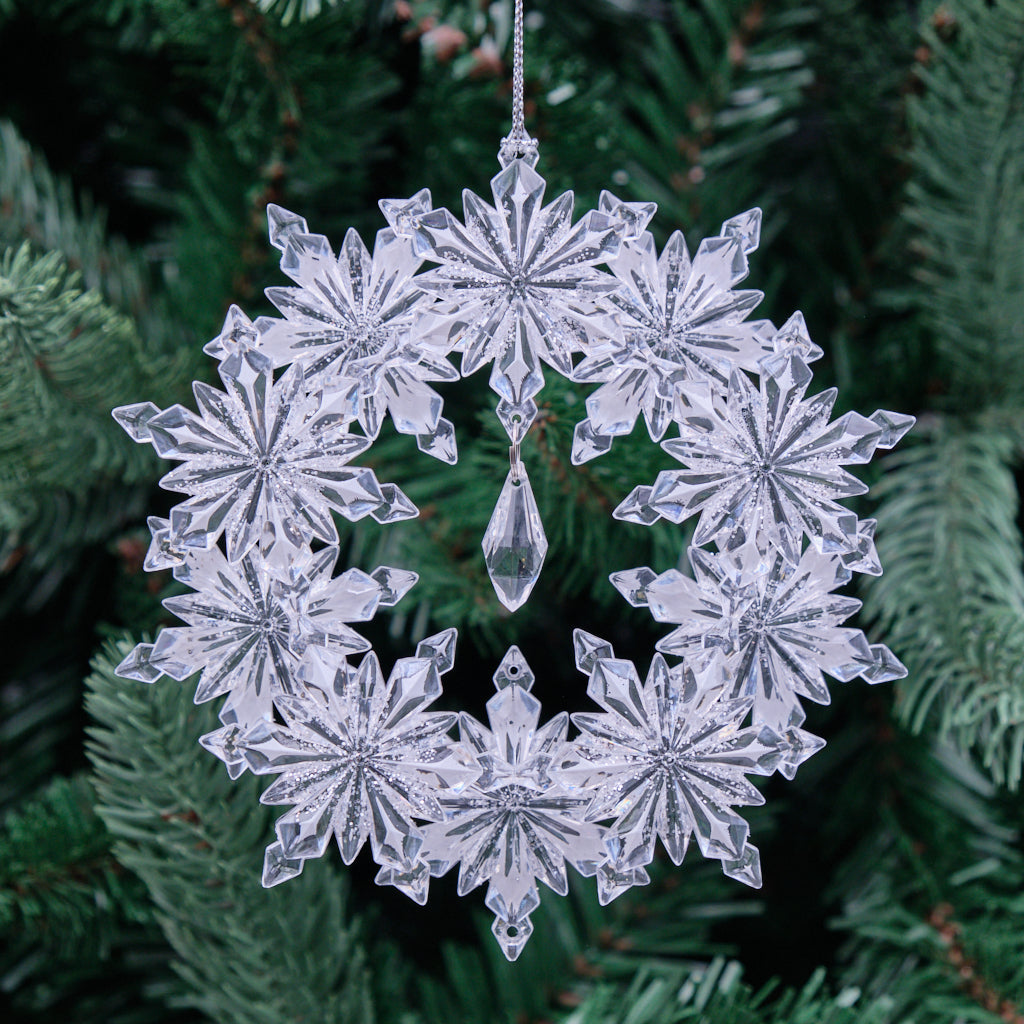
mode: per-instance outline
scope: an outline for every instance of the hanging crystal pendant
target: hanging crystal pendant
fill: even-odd
[[[548,547],[540,515],[525,467],[517,459],[507,477],[484,536],[482,544],[489,576],[501,603],[511,611],[517,610],[528,598],[539,577]]]

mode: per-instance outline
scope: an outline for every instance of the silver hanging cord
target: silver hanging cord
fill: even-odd
[[[523,0],[515,0],[513,40],[513,119],[512,136],[519,138],[525,137],[524,86]]]
[[[524,99],[524,56],[523,27],[524,19],[523,6],[524,0],[514,0],[513,51],[513,109],[512,132],[502,140],[500,155],[502,162],[506,163],[514,159],[525,157],[535,161],[538,151],[538,142],[527,134],[525,126]]]

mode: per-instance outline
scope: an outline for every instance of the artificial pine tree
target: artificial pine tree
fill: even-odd
[[[903,658],[911,674],[897,686],[832,685],[833,705],[809,709],[808,727],[828,741],[789,783],[767,781],[765,807],[747,814],[764,859],[765,886],[756,897],[696,857],[650,865],[651,882],[600,908],[589,881],[542,902],[520,960],[507,964],[471,903],[440,879],[424,909],[374,884],[367,866],[316,861],[279,889],[258,884],[273,817],[257,802],[264,782],[247,773],[234,782],[195,742],[218,725],[210,705],[193,705],[194,686],[163,679],[149,687],[113,675],[130,648],[172,622],[159,602],[183,591],[169,573],[144,575],[146,511],[164,515],[173,501],[155,483],[166,467],[127,440],[108,415],[114,405],[189,402],[188,381],[210,371],[198,355],[233,303],[271,314],[262,289],[281,284],[265,231],[268,202],[297,210],[332,240],[381,227],[375,200],[431,187],[436,205],[459,210],[459,188],[485,189],[509,107],[510,2],[351,0],[0,0],[0,605],[7,639],[0,657],[0,999],[17,1022],[496,1021],[936,1024],[1024,1020],[1023,810],[1019,790],[1024,759],[1024,587],[1017,492],[1022,445],[1024,242],[1024,10],[1013,0],[881,4],[862,0],[594,0],[529,4],[526,76],[528,127],[540,140],[550,195],[573,188],[580,209],[596,208],[600,190],[659,205],[659,246],[678,228],[694,245],[742,208],[764,208],[763,243],[749,283],[765,292],[764,316],[800,308],[824,353],[818,380],[838,384],[843,408],[892,408],[920,417],[904,451],[865,469],[885,575],[863,587],[860,626]],[[374,473],[399,485],[422,513],[399,526],[336,519],[346,566],[415,568],[420,584],[363,631],[388,667],[442,628],[460,627],[460,652],[436,711],[463,707],[480,720],[502,649],[515,642],[542,679],[545,716],[581,705],[568,628],[582,624],[646,669],[659,630],[644,609],[624,611],[606,573],[636,564],[662,572],[685,564],[681,530],[612,521],[611,512],[634,488],[677,466],[637,428],[597,461],[572,465],[573,428],[585,415],[578,387],[549,382],[522,454],[549,538],[548,564],[529,601],[511,617],[496,601],[478,545],[509,461],[482,374],[444,391],[459,440],[460,463],[442,467],[387,424],[371,452]]]

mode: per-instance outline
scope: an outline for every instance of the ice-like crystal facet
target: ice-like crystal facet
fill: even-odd
[[[810,339],[803,313],[797,310],[775,334],[772,339],[774,355],[785,359],[795,355],[802,359],[807,364],[822,357],[824,351]]]
[[[466,751],[446,736],[457,715],[425,710],[441,695],[441,664],[429,655],[398,660],[386,683],[374,654],[370,653],[356,670],[343,659],[316,657],[307,660],[302,671],[309,688],[305,694],[278,698],[278,708],[286,724],[259,722],[242,740],[245,759],[254,773],[280,776],[261,797],[263,804],[292,806],[276,823],[278,842],[268,849],[268,859],[301,861],[322,855],[333,835],[346,865],[351,864],[368,838],[380,871],[377,882],[395,885],[420,904],[426,900],[430,872],[420,853],[423,837],[417,822],[442,819],[441,799],[461,793],[481,770]],[[448,642],[438,636],[435,647],[444,650]],[[264,885],[283,879],[265,876]]]
[[[539,577],[548,547],[540,515],[526,471],[520,466],[518,471],[510,470],[498,499],[482,543],[488,573],[501,603],[511,611],[517,610],[528,598]]]
[[[720,663],[701,669],[685,664],[670,669],[660,654],[654,658],[646,683],[642,683],[632,663],[609,656],[592,660],[588,693],[604,711],[571,716],[582,734],[552,772],[564,785],[594,792],[585,820],[610,822],[604,840],[611,872],[598,871],[599,897],[606,903],[622,891],[624,876],[651,863],[658,838],[674,863],[680,863],[693,837],[704,856],[722,860],[726,872],[736,877],[734,865],[745,858],[749,866],[740,879],[756,886],[758,878],[747,844],[748,825],[731,807],[764,803],[763,797],[744,777],[749,774],[769,775],[777,769],[787,753],[786,740],[765,726],[740,727],[750,710],[752,699],[730,699],[723,684]],[[606,874],[610,885],[601,884]]]
[[[877,447],[884,449],[891,449],[898,443],[915,424],[916,418],[912,416],[878,409],[870,418],[882,431]]]
[[[409,199],[405,200],[395,199],[383,199],[378,202],[381,210],[395,234],[404,239],[411,238],[415,231],[417,218],[430,211],[432,204],[430,189],[422,189]]]
[[[204,353],[223,362],[234,357],[243,357],[259,348],[259,333],[250,318],[236,305],[232,304],[229,308],[220,334],[203,347]]]
[[[624,223],[624,240],[634,240],[640,237],[644,232],[657,211],[657,204],[653,203],[629,202],[622,201],[609,191],[603,190],[599,198],[599,209],[601,213],[620,220]]]
[[[609,449],[613,437],[631,432],[642,411],[652,440],[660,440],[671,422],[676,386],[686,380],[706,381],[724,391],[732,371],[738,367],[754,371],[771,347],[772,326],[766,321],[745,321],[764,295],[758,291],[738,291],[733,289],[748,273],[746,254],[756,248],[761,211],[753,210],[723,225],[721,237],[704,239],[692,263],[681,231],[672,235],[659,258],[652,235],[645,232],[625,242],[609,266],[621,287],[601,301],[622,328],[592,348],[573,373],[574,380],[603,384],[587,400],[588,418],[578,426],[571,458],[577,465]]]
[[[840,467],[870,461],[883,431],[874,422],[852,411],[830,424],[828,420],[837,393],[834,388],[804,400],[811,373],[800,357],[786,357],[777,374],[762,374],[758,389],[741,370],[732,373],[727,396],[717,393],[709,384],[685,383],[677,390],[680,437],[663,442],[663,447],[687,468],[658,475],[647,501],[662,517],[678,523],[700,512],[693,543],[701,545],[713,540],[729,549],[759,535],[781,549],[790,561],[798,562],[804,533],[819,551],[841,553],[859,549],[857,517],[835,500],[866,492],[866,486]],[[632,509],[636,500],[626,499],[622,513]]]
[[[425,826],[422,856],[430,862],[432,875],[441,875],[460,862],[458,891],[461,896],[487,881],[486,906],[495,913],[493,932],[509,961],[517,958],[532,930],[529,915],[539,904],[537,878],[563,896],[569,891],[565,863],[573,864],[583,875],[592,875],[603,856],[600,827],[584,822],[582,813],[592,794],[578,787],[571,793],[552,776],[551,767],[568,756],[568,716],[563,713],[539,727],[541,704],[529,691],[534,677],[517,647],[510,647],[493,678],[498,692],[487,702],[489,729],[465,713],[459,715],[461,740],[474,754],[481,770],[477,780],[461,793],[439,796],[445,820]]]

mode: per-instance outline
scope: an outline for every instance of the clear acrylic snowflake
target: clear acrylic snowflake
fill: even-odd
[[[657,643],[657,650],[687,658],[689,663],[702,663],[719,654],[725,659],[730,697],[752,698],[754,722],[764,722],[783,732],[795,714],[802,720],[800,697],[827,705],[831,698],[823,673],[845,682],[859,676],[874,684],[905,677],[907,671],[884,644],[870,645],[862,631],[841,625],[861,608],[861,601],[832,592],[849,581],[852,574],[839,556],[822,554],[809,546],[795,565],[779,549],[759,550],[762,546],[753,541],[734,551],[715,554],[693,547],[688,552],[694,576],[693,580],[674,569],[658,575],[645,568],[611,575],[612,582],[634,607],[648,607],[656,621],[677,624],[676,629]]]
[[[338,548],[326,548],[317,553],[278,543],[264,556],[257,547],[231,565],[218,547],[186,551],[174,569],[174,576],[197,592],[169,598],[163,604],[188,625],[163,629],[153,644],[140,643],[115,670],[122,677],[153,683],[162,673],[180,681],[201,672],[194,701],[199,704],[227,694],[227,732],[221,731],[205,744],[216,752],[233,741],[232,725],[250,724],[271,714],[274,697],[302,689],[296,681],[302,657],[310,647],[328,648],[342,654],[368,650],[369,643],[345,623],[369,621],[380,607],[394,605],[415,584],[417,574],[381,566],[370,575],[353,568],[332,579]],[[230,750],[222,759],[231,766],[240,762]]]
[[[517,647],[511,647],[493,677],[498,692],[486,703],[490,730],[464,712],[459,716],[461,740],[476,758],[481,770],[478,780],[462,792],[439,796],[444,820],[425,826],[422,856],[430,862],[432,875],[441,875],[460,862],[458,892],[461,896],[487,881],[486,906],[496,915],[492,930],[508,960],[516,960],[533,930],[529,915],[539,906],[538,879],[563,896],[569,891],[565,863],[571,863],[584,875],[593,875],[603,854],[600,827],[584,821],[581,813],[591,798],[587,791],[566,789],[551,775],[551,767],[566,756],[568,717],[564,712],[539,728],[541,705],[530,692],[535,677]]]
[[[165,519],[151,516],[146,571],[168,570],[195,592],[164,602],[185,623],[135,647],[116,672],[143,682],[198,675],[196,703],[222,697],[220,727],[199,739],[236,777],[246,770],[277,777],[261,801],[286,808],[266,853],[262,883],[270,887],[295,876],[335,838],[347,865],[369,841],[379,884],[394,886],[424,904],[430,880],[458,864],[460,896],[485,883],[494,934],[509,961],[516,959],[529,939],[541,881],[563,896],[568,890],[567,864],[596,879],[601,903],[646,882],[658,840],[678,865],[692,840],[731,877],[759,887],[760,857],[738,808],[764,803],[748,775],[793,774],[824,742],[803,730],[802,697],[828,702],[823,674],[880,682],[906,674],[891,652],[842,624],[860,603],[831,593],[854,572],[880,574],[872,520],[860,521],[836,502],[866,489],[844,469],[896,444],[914,418],[880,411],[868,419],[851,412],[829,425],[835,391],[805,399],[812,361],[821,355],[798,312],[780,328],[747,319],[762,293],[737,290],[759,241],[760,210],[734,217],[690,259],[681,233],[673,234],[660,257],[646,228],[656,208],[602,193],[598,207],[574,224],[571,191],[545,205],[535,142],[515,132],[503,142],[490,204],[465,190],[464,221],[432,207],[429,191],[379,204],[391,227],[378,233],[372,254],[352,229],[337,253],[297,215],[269,205],[270,237],[294,286],[267,289],[281,316],[251,320],[235,305],[205,352],[217,359],[225,390],[194,384],[198,412],[140,402],[113,412],[130,437],[181,463],[161,483],[187,496]],[[646,681],[603,640],[576,630],[576,660],[601,711],[571,716],[582,735],[569,742],[566,713],[541,726],[533,673],[515,646],[496,670],[487,727],[469,715],[429,710],[454,659],[455,629],[427,638],[384,679],[380,666],[363,638],[348,627],[399,601],[416,574],[387,567],[332,576],[338,555],[334,513],[388,523],[417,515],[404,493],[349,462],[373,443],[386,414],[428,454],[455,463],[455,433],[431,384],[460,377],[446,357],[457,349],[465,377],[489,363],[499,418],[512,442],[509,473],[484,538],[485,561],[499,597],[511,611],[527,601],[548,546],[519,447],[536,415],[544,363],[576,381],[598,384],[573,441],[574,464],[601,455],[643,415],[653,441],[675,420],[680,436],[663,445],[683,466],[634,491],[614,514],[635,523],[699,517],[694,544],[716,543],[719,554],[691,548],[694,579],[641,567],[611,577],[630,602],[677,626],[657,647],[684,660],[674,668],[656,654]]]
[[[692,262],[682,232],[673,233],[659,258],[651,233],[624,242],[618,255],[607,264],[621,286],[602,301],[622,329],[593,347],[572,374],[574,381],[602,384],[587,400],[588,417],[576,427],[571,461],[577,465],[608,451],[615,436],[631,432],[641,412],[652,440],[660,440],[671,422],[676,386],[686,380],[707,381],[724,392],[736,367],[754,371],[764,355],[773,353],[774,326],[768,321],[745,321],[764,296],[760,291],[734,289],[748,274],[747,256],[759,245],[761,211],[755,208],[723,224],[720,236],[703,240]]]
[[[604,840],[609,866],[620,878],[651,863],[658,838],[674,863],[680,864],[693,837],[704,857],[722,860],[724,874],[759,888],[760,866],[757,848],[748,842],[749,827],[732,807],[763,804],[764,798],[744,777],[749,774],[770,775],[791,754],[786,740],[765,725],[741,727],[752,706],[752,698],[730,698],[721,662],[699,667],[684,664],[670,669],[662,657],[656,654],[646,681],[642,684],[633,663],[615,658],[610,644],[581,630],[575,630],[577,665],[589,678],[588,693],[604,710],[600,713],[573,714],[572,721],[582,732],[554,774],[566,783],[594,793],[585,815],[588,822],[610,821]],[[599,897],[606,904],[623,890],[623,884],[608,884],[598,871]]]
[[[303,218],[272,204],[267,207],[271,243],[282,251],[281,268],[297,286],[268,288],[266,294],[285,317],[258,319],[259,349],[271,357],[277,367],[295,361],[304,367],[307,378],[329,393],[354,386],[358,421],[368,436],[377,437],[385,414],[389,411],[398,432],[415,435],[421,450],[452,464],[458,459],[452,423],[442,418],[443,399],[426,383],[459,379],[457,370],[444,358],[449,348],[433,346],[412,338],[412,330],[425,298],[414,276],[423,259],[414,254],[410,241],[389,228],[377,233],[372,256],[354,228],[348,231],[336,258],[326,237],[310,233]],[[426,189],[411,201],[419,212],[430,210],[430,195]]]
[[[267,359],[250,352],[236,354],[220,366],[225,393],[199,381],[193,384],[199,415],[177,404],[161,412],[150,403],[116,409],[114,415],[136,442],[150,442],[161,456],[183,462],[160,480],[164,488],[191,496],[170,511],[170,540],[179,547],[209,547],[224,533],[229,561],[237,562],[260,541],[268,527],[297,544],[315,538],[330,544],[339,540],[332,509],[353,521],[369,515],[383,523],[418,515],[410,500],[394,485],[380,485],[371,470],[347,465],[370,445],[370,439],[348,433],[352,415],[344,409],[353,389],[329,399],[320,390],[307,391],[302,368],[295,364],[276,383]]]
[[[399,221],[392,211],[392,224],[398,230],[412,231],[416,255],[441,265],[417,277],[416,285],[439,302],[422,311],[417,337],[442,350],[457,344],[462,354],[462,372],[465,377],[492,361],[491,387],[502,398],[498,413],[508,432],[522,436],[536,412],[531,400],[543,388],[542,361],[568,377],[572,369],[571,354],[582,347],[580,329],[604,323],[595,302],[618,286],[614,278],[595,267],[616,255],[627,227],[623,219],[594,210],[572,225],[574,195],[568,191],[544,207],[545,182],[526,159],[515,159],[491,180],[494,207],[466,189],[463,194],[465,224],[443,208]]]
[[[707,383],[683,383],[677,387],[677,413],[680,437],[664,441],[662,447],[687,468],[660,473],[653,486],[637,488],[615,512],[617,518],[648,523],[659,516],[678,523],[700,512],[693,540],[697,546],[714,540],[720,547],[734,548],[757,536],[780,548],[789,560],[798,562],[804,533],[819,551],[843,553],[858,551],[863,537],[856,516],[836,500],[867,492],[867,487],[843,469],[842,465],[867,463],[877,447],[892,447],[913,424],[914,418],[878,411],[869,419],[851,411],[829,425],[828,419],[838,392],[833,388],[805,400],[804,396],[812,375],[805,362],[797,355],[782,355],[761,374],[759,389],[741,370],[732,372],[727,395],[721,395]]]
[[[291,807],[276,823],[277,841],[267,849],[263,885],[271,886],[299,873],[305,860],[322,855],[333,835],[345,864],[351,864],[369,838],[373,858],[380,867],[377,883],[394,885],[420,904],[426,902],[430,872],[420,853],[423,837],[417,821],[440,819],[440,799],[461,792],[480,773],[471,756],[446,735],[458,717],[454,713],[426,711],[441,694],[441,675],[453,666],[456,630],[447,630],[420,643],[415,657],[398,660],[385,683],[376,655],[369,653],[356,670],[342,658],[314,656],[303,665],[306,694],[280,696],[276,703],[285,725],[260,721],[242,740],[243,755],[254,774],[279,774],[279,778],[262,794],[261,803]]]

